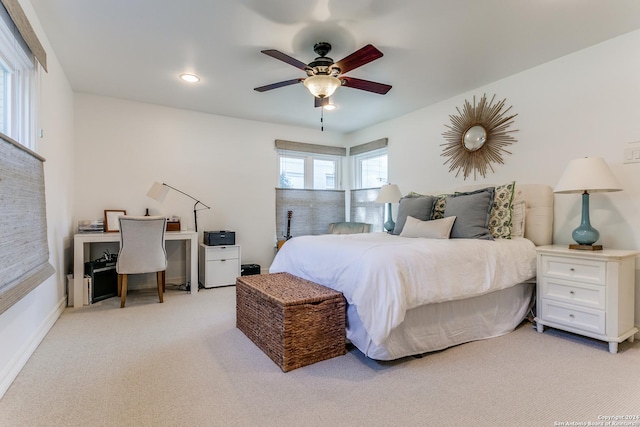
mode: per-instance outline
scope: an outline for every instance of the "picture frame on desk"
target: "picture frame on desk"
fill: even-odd
[[[104,232],[119,232],[119,222],[118,217],[126,215],[126,210],[104,210]]]

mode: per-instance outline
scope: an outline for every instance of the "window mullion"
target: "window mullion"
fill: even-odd
[[[304,178],[304,182],[305,180],[304,187],[306,189],[314,189],[314,160],[313,156],[305,156]]]

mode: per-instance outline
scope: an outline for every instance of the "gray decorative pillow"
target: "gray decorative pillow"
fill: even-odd
[[[493,202],[495,189],[491,187],[472,192],[464,193],[457,193],[447,196],[445,211],[444,217],[455,216],[457,217],[452,228],[450,238],[464,238],[493,240],[493,236],[489,230],[489,217]]]
[[[404,197],[400,199],[397,217],[393,233],[394,235],[398,235],[401,233],[407,218],[407,216],[411,216],[422,221],[430,219],[433,206],[436,198],[432,196],[420,196],[418,197]]]

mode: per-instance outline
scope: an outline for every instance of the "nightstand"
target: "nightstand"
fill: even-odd
[[[235,284],[237,279],[241,274],[241,266],[240,245],[229,245],[211,246],[201,243],[199,249],[199,282],[206,288],[210,288]]]
[[[608,249],[596,251],[571,250],[564,246],[542,246],[536,248],[537,252],[537,331],[542,333],[545,326],[559,329],[608,342],[610,353],[617,353],[619,343],[628,339],[632,343],[638,330],[634,325],[634,313],[635,259],[638,252],[633,251]]]

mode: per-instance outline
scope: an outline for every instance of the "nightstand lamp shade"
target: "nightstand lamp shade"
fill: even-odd
[[[388,184],[381,187],[378,196],[376,200],[377,203],[387,203],[387,220],[384,224],[385,230],[390,233],[394,230],[395,224],[392,218],[392,203],[398,203],[402,196],[398,186],[394,184]]]
[[[619,183],[609,168],[605,161],[601,158],[582,158],[573,160],[569,163],[554,190],[554,193],[564,194],[573,193],[582,193],[582,217],[581,224],[573,231],[572,236],[578,245],[570,245],[570,249],[597,250],[602,250],[602,245],[593,245],[600,237],[599,232],[591,226],[589,215],[589,193],[621,191],[622,189]]]

